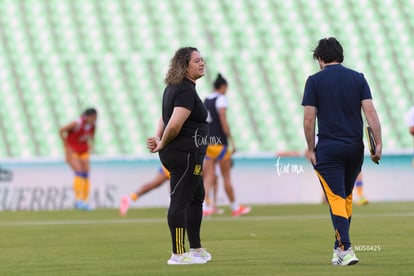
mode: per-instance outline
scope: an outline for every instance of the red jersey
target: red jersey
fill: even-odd
[[[76,127],[72,130],[68,132],[66,141],[69,146],[74,152],[79,153],[83,153],[88,152],[89,148],[89,146],[88,141],[93,138],[95,131],[95,125],[88,124],[85,119],[84,117],[80,117],[76,122],[77,123]]]

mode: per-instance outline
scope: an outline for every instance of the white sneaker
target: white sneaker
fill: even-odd
[[[352,247],[344,251],[340,250],[339,251],[337,265],[345,266],[348,265],[353,265],[358,263],[359,261],[359,259],[358,259],[353,251]]]
[[[211,261],[212,257],[210,253],[204,248],[196,249],[198,250],[190,248],[190,255],[195,258],[201,258],[205,260],[207,262]]]
[[[167,261],[167,264],[170,265],[182,265],[201,264],[205,264],[208,262],[207,261],[199,257],[194,257],[190,255],[192,254],[187,253],[183,253],[185,254],[179,255],[172,254],[171,258]]]
[[[338,265],[339,254],[340,248],[338,248],[340,247],[336,248],[333,250],[333,254],[332,259],[331,261],[332,265]]]

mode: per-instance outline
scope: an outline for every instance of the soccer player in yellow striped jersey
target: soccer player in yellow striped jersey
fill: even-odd
[[[205,99],[204,104],[207,109],[209,114],[208,118],[209,126],[209,144],[207,148],[206,156],[204,162],[204,167],[203,176],[205,185],[206,195],[209,195],[209,191],[213,187],[216,176],[215,171],[216,164],[219,165],[224,184],[225,190],[229,200],[232,211],[232,216],[236,217],[247,214],[251,211],[251,207],[239,205],[235,198],[234,191],[230,176],[231,164],[232,166],[231,156],[236,150],[235,144],[232,136],[226,114],[228,103],[225,94],[229,85],[220,73],[218,75],[214,83],[215,91]],[[215,213],[215,210],[209,206],[208,197],[207,196],[203,210],[204,217]],[[228,148],[229,141],[231,144],[231,149]]]

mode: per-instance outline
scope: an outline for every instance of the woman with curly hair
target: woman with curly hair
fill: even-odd
[[[170,173],[170,204],[168,212],[168,224],[170,229],[172,241],[172,257],[167,261],[168,265],[204,264],[211,259],[211,254],[201,247],[200,232],[202,217],[202,206],[205,194],[202,175],[203,161],[206,153],[208,132],[207,111],[195,88],[195,82],[204,75],[205,62],[197,49],[192,47],[186,47],[178,49],[172,59],[165,79],[166,87],[164,91],[162,105],[162,116],[159,122],[156,136],[147,139],[147,147],[153,153],[158,152],[162,164]],[[185,232],[187,232],[190,245],[190,253],[185,252]]]

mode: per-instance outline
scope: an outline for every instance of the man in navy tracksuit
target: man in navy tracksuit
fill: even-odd
[[[363,137],[363,122],[361,114],[361,106],[365,114],[368,124],[372,129],[377,143],[376,152],[370,157],[377,162],[381,157],[382,146],[380,122],[373,103],[369,86],[362,73],[354,71],[343,66],[343,50],[341,44],[333,37],[320,40],[313,54],[314,58],[318,60],[321,71],[309,77],[306,82],[302,104],[304,108],[304,129],[308,147],[307,158],[312,162],[325,194],[330,207],[330,211],[335,232],[335,243],[332,265],[350,265],[358,263],[358,259],[353,252],[349,235],[349,230],[352,213],[352,192],[355,181],[362,167],[364,150]],[[315,146],[315,129],[316,117],[318,124],[318,142]]]

